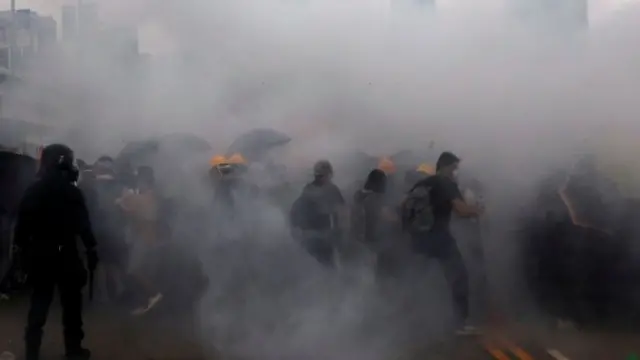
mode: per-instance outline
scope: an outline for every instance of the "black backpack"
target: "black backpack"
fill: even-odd
[[[428,232],[433,227],[434,219],[430,196],[431,188],[423,185],[416,185],[408,193],[401,205],[400,211],[401,213],[401,220],[403,231],[411,233],[415,233]]]

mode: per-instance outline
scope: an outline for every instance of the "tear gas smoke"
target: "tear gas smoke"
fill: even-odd
[[[640,83],[637,66],[640,55],[640,9],[633,9],[584,34],[533,33],[511,21],[499,10],[482,10],[484,5],[473,1],[456,9],[429,14],[419,8],[401,12],[375,2],[301,1],[104,0],[104,24],[150,24],[160,36],[153,43],[171,51],[153,55],[145,62],[122,64],[112,48],[90,44],[83,50],[69,46],[32,64],[33,73],[6,101],[8,113],[55,126],[54,136],[90,157],[115,152],[128,140],[173,132],[192,132],[209,139],[218,153],[241,131],[256,127],[275,127],[295,138],[276,159],[305,176],[317,158],[328,158],[338,164],[343,155],[362,150],[374,154],[424,148],[433,139],[438,149],[452,149],[464,159],[463,169],[486,181],[493,206],[489,252],[494,272],[512,266],[510,223],[515,208],[527,203],[529,186],[553,169],[566,166],[603,129],[617,128],[638,135],[640,106],[636,99]],[[436,280],[415,279],[409,288],[427,288],[428,295],[407,294],[406,298],[422,305],[409,307],[415,314],[402,313],[409,305],[391,304],[368,284],[365,278],[332,280],[289,241],[281,213],[262,206],[260,220],[273,226],[241,261],[238,254],[206,259],[211,285],[200,310],[204,341],[250,359],[385,359],[411,342],[409,333],[424,339],[438,337],[448,320],[446,293]],[[251,286],[234,295],[229,287],[244,278]],[[200,198],[199,186],[190,186],[183,191]],[[212,244],[205,238],[195,241],[202,249]],[[339,167],[335,179],[341,183],[351,181],[342,177]],[[496,281],[512,285],[512,280],[499,275]],[[35,114],[36,104],[47,110]]]

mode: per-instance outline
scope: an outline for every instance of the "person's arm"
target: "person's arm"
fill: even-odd
[[[14,229],[14,245],[21,251],[26,251],[29,247],[32,235],[32,229],[34,229],[34,218],[35,216],[33,206],[33,194],[30,188],[24,195],[19,205],[16,223]]]
[[[78,228],[78,235],[82,241],[87,252],[94,251],[97,245],[97,243],[93,232],[89,214],[84,196],[80,190],[74,187],[72,196],[75,198],[73,203],[76,208],[75,211]]]
[[[458,216],[463,217],[476,217],[481,215],[482,211],[479,207],[471,205],[465,202],[463,197],[456,183],[452,181],[445,185],[445,191],[449,199],[451,199],[453,209]]]
[[[348,229],[349,223],[349,212],[347,207],[346,202],[339,188],[334,184],[334,194],[335,202],[337,206],[337,219],[338,221],[337,228],[343,230]]]

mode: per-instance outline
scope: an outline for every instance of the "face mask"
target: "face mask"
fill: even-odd
[[[459,170],[455,169],[457,170],[454,170],[452,176],[453,174],[453,178],[457,180],[458,178]]]

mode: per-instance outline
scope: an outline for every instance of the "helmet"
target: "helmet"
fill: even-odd
[[[429,175],[435,175],[436,172],[434,167],[431,165],[426,163],[422,163],[417,167],[416,171],[422,173]]]
[[[74,154],[72,150],[67,146],[62,144],[53,144],[49,145],[42,149],[40,160],[41,162],[41,169],[46,171],[57,168],[62,168],[71,169],[74,164]]]
[[[397,169],[394,163],[390,158],[387,157],[383,157],[379,160],[377,169],[381,170],[387,174],[387,175],[395,173]]]
[[[314,164],[313,170],[315,176],[323,176],[332,175],[333,173],[333,168],[331,164],[328,160],[320,160]]]
[[[244,157],[239,153],[234,153],[234,154],[230,156],[227,160],[229,164],[238,165],[244,165],[247,163]]]
[[[65,172],[76,178],[71,181],[77,181],[78,170],[75,164],[74,153],[68,146],[61,144],[53,144],[45,147],[41,152],[40,165],[39,171],[41,175],[58,171]]]
[[[224,156],[220,155],[215,155],[210,159],[210,163],[211,167],[216,167],[221,165],[228,164],[227,160]]]

